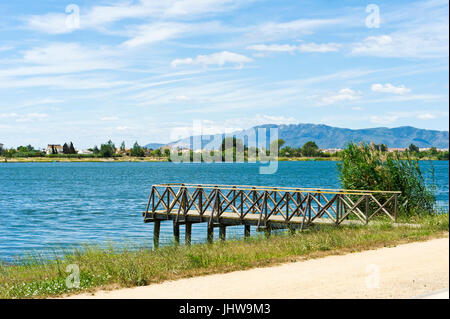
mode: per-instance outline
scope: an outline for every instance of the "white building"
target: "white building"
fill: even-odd
[[[89,155],[94,153],[93,152],[88,150],[78,150],[77,154],[85,155]]]
[[[52,154],[55,152],[58,154],[62,154],[63,152],[63,147],[60,145],[48,144],[48,145],[45,151],[47,155]]]
[[[325,153],[335,154],[336,153],[342,151],[342,149],[338,148],[330,148],[328,149],[322,149],[321,151]]]

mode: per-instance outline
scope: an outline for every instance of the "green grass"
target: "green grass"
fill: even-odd
[[[163,247],[155,251],[143,249],[124,249],[89,247],[72,252],[61,258],[48,262],[36,257],[25,259],[13,265],[0,265],[0,298],[38,298],[91,291],[99,288],[108,289],[146,285],[163,281],[215,273],[220,273],[305,259],[334,254],[342,254],[403,243],[447,236],[449,228],[449,213],[441,215],[412,216],[408,219],[408,223],[420,223],[422,228],[395,227],[390,223],[381,223],[374,226],[315,226],[300,234],[290,235],[282,233],[266,238],[260,236],[252,237],[246,240],[233,240],[211,244],[197,244],[190,247],[173,245]],[[70,290],[66,285],[66,266],[75,263],[80,269],[80,288]]]

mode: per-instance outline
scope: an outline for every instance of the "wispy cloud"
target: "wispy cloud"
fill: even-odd
[[[336,43],[326,43],[322,44],[310,43],[298,45],[281,44],[283,45],[277,44],[269,44],[271,45],[263,44],[259,44],[248,46],[247,49],[262,52],[291,52],[289,53],[298,52],[310,52],[308,53],[316,52],[321,53],[330,52],[334,52],[338,51],[341,45]]]
[[[241,66],[245,63],[248,63],[253,61],[252,59],[240,54],[235,53],[226,51],[215,53],[208,55],[199,55],[195,58],[176,59],[171,62],[171,67],[176,67],[182,65],[188,65],[197,64],[205,66],[211,65],[215,65],[222,66],[229,63],[232,64],[237,64]]]
[[[447,116],[448,118],[448,113],[438,112],[411,111],[409,112],[389,112],[385,114],[379,115],[373,115],[369,117],[370,122],[377,124],[386,124],[384,125],[392,124],[402,119],[412,119],[410,118],[421,120],[423,121],[432,120],[439,116]]]
[[[333,104],[339,102],[352,101],[356,100],[360,98],[360,96],[359,92],[357,92],[349,88],[345,88],[340,90],[336,93],[326,96],[321,99],[321,103],[326,104],[326,105]]]
[[[381,34],[368,36],[363,40],[353,44],[352,49],[352,54],[357,55],[382,57],[405,58],[448,58],[449,38],[448,1],[434,0],[429,1],[418,1],[406,6],[402,6],[398,9],[390,12],[383,13],[384,25],[390,27],[394,26],[394,31],[389,33],[385,31]]]
[[[186,19],[193,19],[199,16],[209,15],[212,16],[218,13],[235,10],[241,6],[251,3],[254,0],[192,0],[188,1],[176,0],[155,1],[151,0],[140,0],[138,1],[116,1],[106,5],[83,7],[79,18],[81,29],[95,29],[99,31],[106,31],[106,27],[116,22],[127,19]],[[33,30],[51,34],[55,34],[70,33],[77,30],[68,26],[66,22],[68,15],[63,12],[54,12],[42,15],[32,15],[23,17],[24,22],[26,27]]]
[[[403,95],[411,92],[411,89],[406,87],[403,85],[395,86],[389,83],[384,84],[380,84],[376,83],[371,86],[371,90],[374,92],[388,93],[397,94]]]
[[[21,66],[2,69],[0,71],[0,77],[57,74],[73,73],[96,70],[115,69],[124,65],[117,57],[118,53],[109,48],[92,48],[76,43],[55,43],[40,47],[35,47],[22,52],[22,57],[15,63]]]

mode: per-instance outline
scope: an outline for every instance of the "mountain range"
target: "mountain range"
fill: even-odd
[[[320,124],[293,124],[285,125],[267,124],[253,127],[249,129],[226,134],[222,134],[197,136],[193,136],[182,139],[166,144],[153,143],[145,146],[149,148],[154,148],[164,146],[197,149],[201,143],[203,149],[219,149],[223,138],[231,136],[241,139],[248,145],[248,140],[253,141],[259,134],[266,134],[268,140],[272,141],[276,136],[269,136],[270,129],[278,129],[278,138],[282,139],[286,142],[285,146],[300,147],[308,141],[314,141],[321,149],[334,148],[342,148],[350,142],[373,142],[377,144],[385,144],[391,148],[407,148],[411,143],[422,148],[431,147],[435,147],[443,149],[449,148],[449,131],[428,130],[416,128],[409,126],[405,126],[394,128],[388,128],[384,127],[361,129],[353,129],[333,127]],[[193,141],[199,142],[194,145]]]

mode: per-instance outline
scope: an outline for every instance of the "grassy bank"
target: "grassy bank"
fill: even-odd
[[[290,235],[284,233],[265,238],[259,236],[244,240],[236,240],[211,244],[200,244],[189,247],[175,245],[163,247],[155,251],[142,249],[138,250],[116,250],[112,248],[104,250],[93,247],[74,252],[61,259],[47,262],[31,259],[22,264],[0,266],[0,298],[30,298],[57,296],[69,293],[79,293],[85,291],[92,291],[99,288],[114,288],[146,285],[163,281],[215,273],[219,273],[265,266],[334,254],[341,254],[439,237],[448,236],[449,226],[449,214],[409,218],[408,222],[421,224],[422,228],[395,227],[390,223],[381,224],[374,226],[316,226],[300,234]],[[66,285],[67,272],[66,267],[71,264],[79,265],[80,272],[80,288],[70,290]]]

